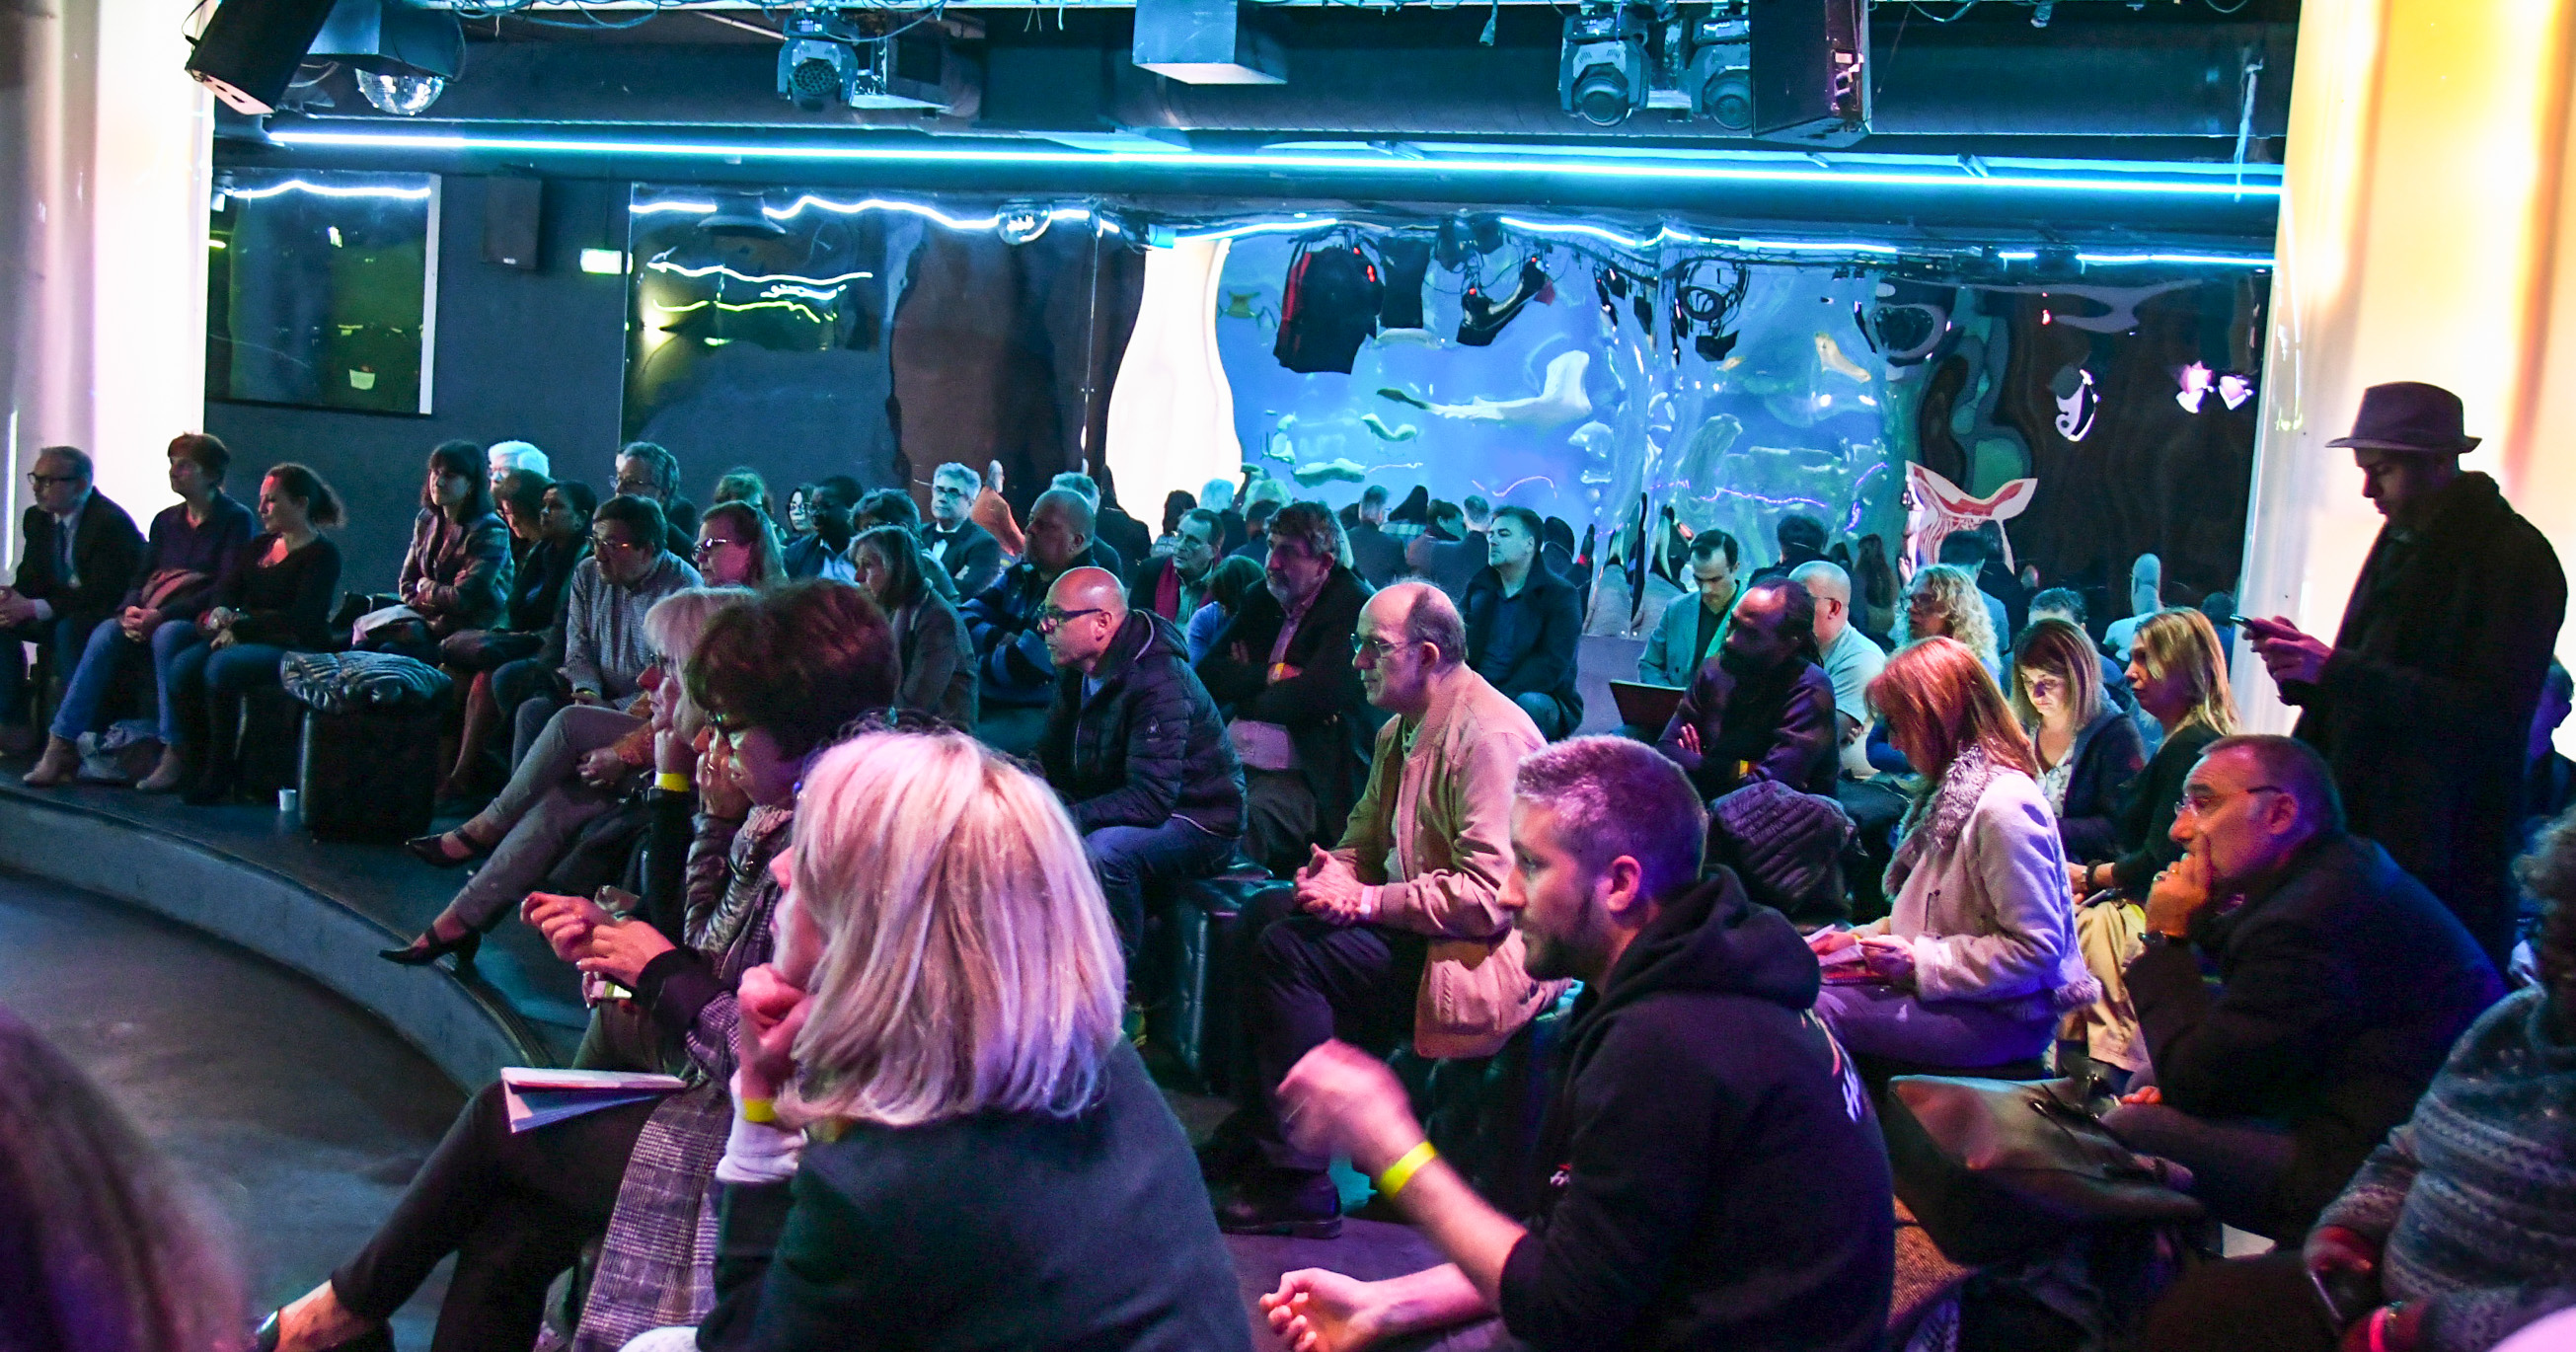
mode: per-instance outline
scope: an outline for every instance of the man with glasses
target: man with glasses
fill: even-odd
[[[782,560],[789,580],[821,578],[844,582],[854,581],[854,568],[845,554],[857,530],[853,513],[864,492],[854,478],[846,475],[829,475],[818,481],[808,502],[812,532],[788,545]]]
[[[2213,741],[2191,771],[2171,833],[2188,854],[2158,876],[2147,901],[2145,946],[2125,974],[2152,1061],[2152,1085],[2132,1092],[2104,1123],[2134,1149],[2180,1162],[2194,1173],[2192,1189],[2225,1224],[2295,1244],[2389,1129],[2406,1119],[2458,1036],[2502,993],[2496,970],[2456,918],[2376,843],[2348,833],[2333,775],[2317,751],[2289,737],[2240,735]],[[2217,971],[2215,987],[2202,976],[2205,961]]]
[[[1244,780],[1214,703],[1187,663],[1185,639],[1167,618],[1131,608],[1114,574],[1084,566],[1066,572],[1051,586],[1036,625],[1057,672],[1055,692],[1036,754],[1048,781],[1064,799],[1103,889],[1123,947],[1132,962],[1145,924],[1144,890],[1148,883],[1218,875],[1232,857],[1244,816]]]
[[[543,656],[502,666],[492,680],[496,703],[514,719],[514,768],[563,702],[618,708],[640,693],[642,674],[654,661],[643,620],[655,602],[676,591],[700,585],[702,577],[690,563],[665,549],[666,520],[651,500],[622,494],[600,505],[592,517],[592,554],[574,567],[562,619]]]
[[[971,519],[972,507],[984,487],[981,474],[959,462],[947,462],[937,469],[932,480],[930,524],[923,534],[927,556],[950,575],[959,597],[975,597],[997,580],[1003,567],[1002,548],[990,533]]]
[[[1206,599],[1206,584],[1217,562],[1224,529],[1223,517],[1213,511],[1198,507],[1184,514],[1179,523],[1175,546],[1170,556],[1157,562],[1136,584],[1131,603],[1177,624],[1185,625]]]
[[[58,445],[40,451],[29,475],[34,500],[22,519],[23,552],[11,586],[0,589],[0,747],[20,753],[33,749],[37,733],[32,726],[24,643],[49,644],[55,671],[67,674],[93,629],[115,613],[132,585],[144,551],[144,537],[124,509],[94,491],[91,458],[79,449]]]

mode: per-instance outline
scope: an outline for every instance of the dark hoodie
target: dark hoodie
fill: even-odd
[[[1893,1204],[1888,1166],[1864,1090],[1810,1008],[1820,985],[1816,960],[1780,913],[1750,904],[1734,875],[1723,872],[1667,905],[1574,1009],[1560,1089],[1542,1127],[1536,1168],[1545,1172],[1529,1234],[1510,1253],[1500,1283],[1502,1316],[1511,1334],[1538,1349],[1726,1349],[1730,1352],[1858,1352],[1876,1347],[1886,1317],[1893,1274]]]
[[[1159,827],[1176,814],[1223,838],[1241,833],[1246,785],[1216,705],[1187,663],[1185,641],[1172,623],[1148,611],[1130,610],[1095,673],[1098,689],[1086,696],[1084,674],[1071,667],[1057,673],[1055,696],[1036,752],[1049,782],[1066,800],[1077,829],[1087,833],[1109,826]]]

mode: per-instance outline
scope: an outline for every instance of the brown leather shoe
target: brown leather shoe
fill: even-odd
[[[41,788],[59,787],[71,783],[81,765],[75,742],[59,736],[50,736],[42,758],[21,780],[26,786]]]
[[[170,793],[179,789],[187,776],[188,768],[186,758],[177,746],[165,746],[161,759],[153,772],[133,785],[139,792],[154,794]]]

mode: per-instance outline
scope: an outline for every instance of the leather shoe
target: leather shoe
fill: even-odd
[[[1237,1190],[1236,1195],[1217,1209],[1218,1226],[1224,1233],[1281,1236],[1308,1239],[1333,1239],[1342,1229],[1338,1192],[1329,1174],[1291,1173],[1273,1170],[1249,1176]]]

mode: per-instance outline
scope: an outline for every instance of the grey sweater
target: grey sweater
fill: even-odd
[[[655,658],[645,634],[644,617],[656,602],[676,591],[700,585],[700,576],[690,564],[666,552],[632,588],[612,585],[602,577],[596,557],[585,557],[574,570],[564,616],[564,678],[574,690],[593,690],[614,703],[635,695],[643,671]]]

